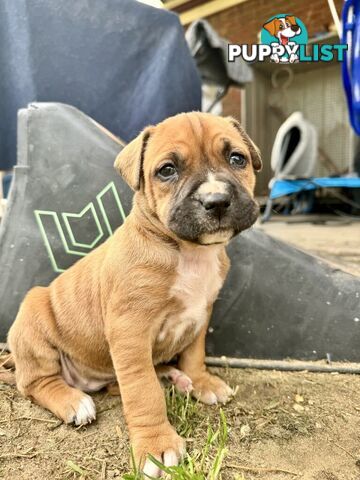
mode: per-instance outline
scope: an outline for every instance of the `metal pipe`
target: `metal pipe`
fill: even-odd
[[[267,370],[292,371],[326,372],[329,373],[334,372],[348,374],[360,374],[360,363],[333,362],[329,364],[325,364],[318,362],[290,360],[274,360],[252,359],[243,359],[223,356],[221,357],[206,357],[206,362],[207,366],[238,368],[245,368]]]
[[[340,39],[342,35],[342,26],[339,17],[337,13],[336,7],[334,1],[335,0],[328,0],[328,3],[334,22]]]

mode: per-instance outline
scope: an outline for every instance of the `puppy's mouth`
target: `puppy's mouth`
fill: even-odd
[[[282,45],[287,45],[289,41],[289,37],[286,36],[280,33],[280,41]]]
[[[234,233],[233,229],[223,229],[221,228],[215,232],[209,233],[204,233],[200,235],[198,239],[198,243],[202,245],[206,245],[225,244],[229,242],[234,235]]]
[[[189,199],[174,206],[171,212],[167,226],[180,239],[203,245],[224,244],[228,243],[234,236],[252,226],[258,217],[259,209],[258,204],[250,198],[246,198],[246,200],[236,202],[221,215],[215,215],[208,212]]]

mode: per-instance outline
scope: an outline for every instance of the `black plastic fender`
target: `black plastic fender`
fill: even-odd
[[[4,340],[25,294],[33,285],[46,285],[62,271],[102,242],[120,225],[131,208],[132,192],[113,168],[113,161],[123,146],[111,134],[75,108],[60,104],[34,104],[19,113],[18,140],[18,160],[6,215],[0,226],[0,339]],[[360,361],[360,279],[344,272],[313,256],[300,251],[253,228],[235,238],[228,247],[232,267],[215,306],[207,341],[207,350],[210,355],[267,359],[279,359],[290,358],[306,360],[324,359],[328,354],[332,360]]]

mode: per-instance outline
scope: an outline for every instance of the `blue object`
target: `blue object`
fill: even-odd
[[[7,174],[3,177],[2,181],[3,193],[4,198],[7,198],[9,193],[11,183],[13,176],[12,174]]]
[[[60,102],[75,106],[127,142],[133,138],[147,125],[157,123],[167,117],[181,112],[201,109],[201,83],[196,66],[185,41],[184,30],[177,15],[164,9],[159,9],[131,0],[63,0],[59,1],[39,0],[0,0],[0,7],[0,170],[10,170],[16,163],[16,142],[17,110],[32,102]]]
[[[342,66],[343,82],[349,110],[351,124],[356,133],[360,136],[360,4],[359,0],[345,0],[342,15],[343,28],[342,43],[351,46],[351,50],[345,52],[344,60]]]
[[[287,180],[278,179],[274,181],[270,193],[270,199],[272,200],[286,195],[298,193],[304,191],[314,190],[320,188],[360,188],[360,177],[315,177],[307,179]]]

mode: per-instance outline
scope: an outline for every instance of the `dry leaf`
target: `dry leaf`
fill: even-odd
[[[240,435],[241,437],[245,437],[249,435],[250,431],[251,430],[249,425],[242,425],[242,427],[240,429]]]
[[[297,403],[296,402],[293,406],[293,408],[296,412],[301,413],[304,411],[304,407],[301,405]]]

